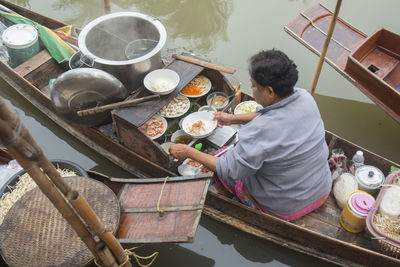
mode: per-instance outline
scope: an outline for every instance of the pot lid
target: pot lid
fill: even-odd
[[[16,24],[9,27],[3,32],[2,37],[4,44],[10,48],[20,49],[25,48],[30,46],[37,41],[38,37],[38,35],[37,30],[33,26],[26,24]]]
[[[369,165],[364,165],[356,169],[355,176],[357,180],[358,183],[366,187],[372,188],[376,188],[380,186],[383,183],[384,179],[384,175],[381,170],[373,166]]]
[[[366,216],[372,207],[375,202],[375,199],[370,195],[364,192],[358,192],[354,194],[353,194],[350,201],[353,210],[361,214]]]

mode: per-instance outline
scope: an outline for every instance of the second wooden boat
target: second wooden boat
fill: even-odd
[[[400,35],[392,32],[386,29],[380,29],[371,35],[367,36],[338,17],[333,35],[328,48],[325,60],[336,70],[362,91],[366,95],[386,112],[400,123]],[[320,55],[333,14],[320,4],[316,4],[300,14],[285,26],[285,30],[293,37],[313,52]]]

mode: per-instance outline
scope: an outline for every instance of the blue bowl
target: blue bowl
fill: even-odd
[[[208,106],[216,108],[217,111],[221,111],[222,110],[228,105],[229,101],[228,95],[226,93],[218,91],[211,93],[207,96],[207,97],[206,101]],[[212,104],[211,106],[213,100],[214,102],[213,106]]]

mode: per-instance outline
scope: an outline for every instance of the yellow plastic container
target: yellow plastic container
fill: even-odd
[[[366,218],[375,201],[374,197],[366,192],[360,190],[356,190],[349,194],[348,199],[346,205],[343,209],[342,213],[340,217],[340,222],[343,228],[350,232],[354,233],[358,233],[362,231],[365,227],[366,223]]]

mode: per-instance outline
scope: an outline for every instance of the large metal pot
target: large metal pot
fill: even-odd
[[[119,12],[105,15],[93,20],[84,27],[79,35],[78,40],[79,47],[83,55],[92,59],[94,68],[103,70],[113,75],[121,81],[130,92],[141,86],[144,76],[152,70],[162,67],[161,51],[166,41],[167,36],[165,28],[158,19],[151,16],[135,12]],[[125,52],[128,45],[132,42],[139,39],[154,40],[157,42],[155,47],[142,56],[131,59],[127,58]]]

